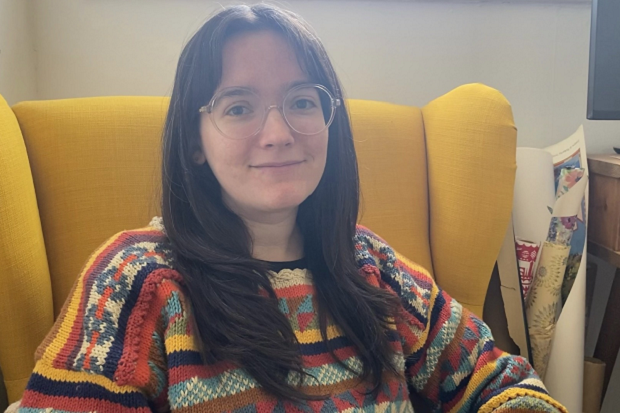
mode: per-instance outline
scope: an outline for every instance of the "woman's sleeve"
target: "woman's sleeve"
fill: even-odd
[[[176,278],[174,271],[166,267],[161,251],[147,250],[132,237],[121,233],[106,243],[91,257],[75,284],[54,326],[36,352],[36,363],[21,401],[19,412],[147,412],[168,410],[164,339],[166,323],[161,310],[163,306],[160,288],[162,282]]]
[[[391,290],[400,297],[403,305],[403,315],[397,325],[405,357],[405,373],[410,389],[429,401],[439,412],[568,412],[565,408],[549,396],[542,382],[526,359],[506,353],[496,347],[491,332],[485,323],[439,288],[426,271],[395,252],[378,236],[365,234],[368,254],[378,269],[381,287]]]

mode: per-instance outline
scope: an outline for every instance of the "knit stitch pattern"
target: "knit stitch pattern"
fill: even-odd
[[[280,309],[289,321],[298,341],[304,369],[312,377],[304,381],[302,389],[305,393],[326,395],[325,400],[296,403],[279,400],[264,390],[243,368],[226,361],[203,363],[199,354],[198,337],[181,275],[175,269],[169,244],[159,221],[153,221],[147,228],[119,233],[98,248],[86,263],[55,325],[37,351],[37,361],[21,403],[20,413],[49,412],[256,412],[413,412],[409,394],[416,393],[427,399],[436,412],[566,412],[565,408],[549,397],[541,381],[525,359],[505,353],[495,347],[488,327],[439,288],[425,270],[398,254],[383,240],[366,228],[359,226],[355,237],[356,255],[360,275],[373,285],[399,297],[403,307],[388,335],[394,352],[393,364],[403,372],[403,379],[385,373],[383,386],[376,398],[369,394],[370,385],[359,380],[362,364],[355,347],[328,316],[326,344],[319,330],[316,294],[312,274],[306,269],[283,270],[270,276]],[[346,369],[329,354],[328,343],[339,359],[353,370]]]

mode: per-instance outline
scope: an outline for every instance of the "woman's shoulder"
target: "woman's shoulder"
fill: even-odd
[[[180,275],[173,268],[170,246],[162,227],[153,220],[147,227],[119,232],[102,244],[90,257],[83,268],[52,330],[37,351],[37,359],[46,359],[48,365],[58,368],[99,374],[122,384],[132,380],[139,354],[140,341],[151,336],[156,322],[155,318],[159,317],[165,306],[165,294],[179,293],[182,282]]]
[[[129,297],[132,293],[139,293],[146,282],[156,274],[161,273],[170,273],[174,269],[171,245],[164,230],[160,217],[154,217],[148,225],[142,228],[121,231],[108,239],[93,252],[85,264],[74,289],[81,283],[84,290],[92,294],[98,293],[110,299],[115,295],[121,295]]]
[[[437,287],[428,271],[423,267],[400,254],[395,250],[382,238],[364,226],[357,225],[355,238],[356,258],[358,266],[370,282],[381,288],[390,290],[408,301],[427,300],[432,296],[437,294]]]
[[[400,267],[411,272],[420,272],[429,275],[428,271],[425,268],[404,256],[394,249],[381,237],[366,227],[357,224],[355,237],[356,259],[359,266],[368,265],[373,265],[386,270],[395,267]]]

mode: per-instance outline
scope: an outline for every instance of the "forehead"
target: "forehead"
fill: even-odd
[[[299,64],[294,50],[282,35],[268,30],[242,33],[229,38],[223,47],[222,66],[222,77],[218,90],[231,87],[247,87],[262,93],[275,93],[282,92],[293,83],[309,81],[308,77]]]

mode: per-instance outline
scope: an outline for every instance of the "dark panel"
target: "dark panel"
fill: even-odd
[[[593,0],[590,53],[587,116],[588,119],[613,120],[620,120],[620,0]]]

